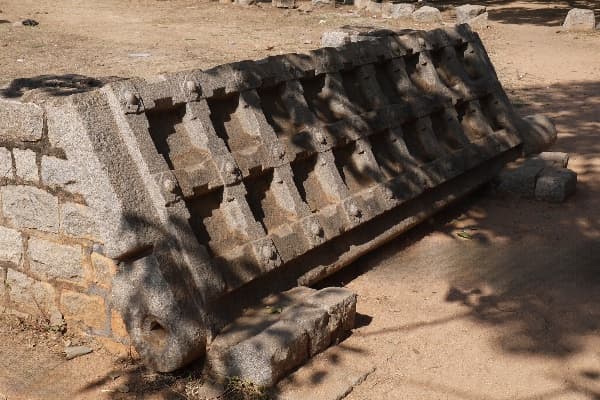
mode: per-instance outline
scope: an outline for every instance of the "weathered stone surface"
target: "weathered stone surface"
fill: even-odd
[[[0,147],[0,178],[12,179],[14,178],[12,160],[11,153],[8,149]]]
[[[343,31],[327,31],[322,34],[321,39],[321,45],[324,47],[337,47],[342,46],[345,44],[350,43],[350,33]]]
[[[234,3],[234,4],[242,6],[250,6],[256,4],[256,0],[235,0]]]
[[[293,8],[297,5],[296,4],[295,0],[272,0],[272,4],[274,7],[281,8]]]
[[[84,331],[88,327],[100,331],[105,331],[107,328],[106,308],[104,299],[102,297],[75,292],[67,290],[63,290],[61,297],[61,309],[67,322],[69,328],[74,324],[79,324],[81,321],[85,326],[83,327]]]
[[[15,148],[13,152],[16,168],[16,173],[17,177],[26,181],[31,182],[39,182],[38,168],[36,162],[36,153],[30,149],[23,150]]]
[[[498,178],[498,184],[497,188],[499,192],[514,194],[522,197],[529,198],[534,197],[535,191],[536,181],[539,175],[546,165],[544,163],[533,159],[528,159],[517,167],[515,168],[508,168],[502,171]]]
[[[71,236],[93,240],[98,239],[94,213],[89,207],[79,204],[68,202],[60,205],[60,232]]]
[[[341,338],[344,333],[351,330],[354,326],[356,310],[357,295],[348,289],[339,287],[330,287],[322,289],[305,299],[306,303],[318,306],[324,309],[329,315],[328,329],[331,335],[332,340]]]
[[[333,4],[331,3],[335,0],[311,0],[311,4],[314,6],[319,6],[328,5]]]
[[[74,246],[64,245],[42,239],[32,237],[29,241],[27,253],[30,260],[30,269],[33,274],[43,280],[57,279],[75,282],[81,281],[84,276],[82,266],[82,249],[78,246]]]
[[[72,185],[78,182],[78,168],[67,160],[57,158],[48,156],[43,156],[41,162],[41,173],[42,183],[46,185],[65,187],[69,185]]]
[[[14,264],[19,265],[21,261],[23,252],[23,248],[22,237],[19,231],[3,227],[0,227],[0,261],[10,262]]]
[[[355,8],[360,9],[358,10],[366,9],[368,5],[372,0],[354,0],[354,4]]]
[[[252,308],[226,328],[213,342],[207,360],[207,371],[216,377],[237,376],[269,387],[288,371],[296,367],[306,359],[326,349],[333,340],[338,341],[345,332],[353,326],[356,302],[356,297],[350,290],[339,288],[329,288],[318,291],[304,287],[298,287],[274,297],[267,298],[265,302],[272,305],[270,309],[284,310],[281,314],[257,313]],[[291,301],[290,306],[283,306]]]
[[[383,11],[383,16],[392,18],[397,19],[411,19],[412,13],[416,10],[414,4],[406,3],[393,3],[389,2],[384,4]]]
[[[224,356],[220,370],[221,376],[237,376],[259,385],[272,386],[284,375],[308,358],[308,335],[300,326],[290,321],[281,321],[274,324],[257,335],[232,347]]]
[[[467,4],[455,7],[456,19],[457,24],[467,23],[474,18],[485,13],[487,8],[481,5],[476,5]]]
[[[563,24],[563,28],[567,30],[574,31],[591,31],[595,29],[596,24],[595,19],[594,10],[588,9],[582,9],[574,8],[569,11],[567,15]]]
[[[7,291],[9,296],[10,301],[17,309],[32,315],[42,317],[50,322],[53,315],[61,315],[55,303],[55,290],[50,284],[37,281],[22,273],[9,268],[7,272],[7,277],[3,289]]]
[[[370,0],[367,4],[366,9],[369,12],[373,14],[381,14],[383,10],[383,3]]]
[[[106,289],[110,289],[112,286],[112,281],[115,276],[117,272],[117,265],[114,260],[113,260],[95,252],[92,252],[91,257],[92,268],[94,273],[94,283]]]
[[[436,8],[428,6],[423,6],[417,10],[412,13],[412,19],[417,22],[424,23],[438,23],[442,21],[441,12]]]
[[[38,141],[42,138],[44,123],[44,113],[42,108],[32,103],[24,103],[2,99],[0,102],[0,138],[13,139],[25,142],[33,142]]]
[[[545,165],[560,168],[565,168],[568,166],[569,158],[569,154],[562,152],[543,152],[532,158],[537,159],[544,161]]]
[[[577,175],[574,171],[564,168],[558,168],[550,167],[544,169],[539,176],[536,183],[535,192],[535,198],[538,200],[559,203],[563,202],[576,191]]]
[[[556,142],[557,136],[557,131],[553,121],[549,118],[541,114],[537,114],[524,117],[524,123],[521,127],[520,133],[523,139],[524,145],[523,151],[525,155],[537,154],[548,148]]]
[[[296,323],[307,332],[309,339],[309,356],[312,356],[326,349],[329,345],[331,341],[331,333],[329,327],[329,322],[330,316],[326,309],[318,305],[297,304],[285,310],[279,319],[290,321]]]
[[[27,186],[19,186],[10,185],[0,188],[0,192],[2,200],[2,210],[5,217],[16,227],[37,229],[49,232],[58,232],[59,226],[59,214],[58,199],[54,196],[38,188]]]

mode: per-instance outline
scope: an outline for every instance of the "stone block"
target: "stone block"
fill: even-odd
[[[44,185],[63,187],[74,184],[78,182],[78,169],[71,163],[67,160],[49,156],[43,156],[41,162],[41,178]]]
[[[351,36],[349,32],[339,31],[327,31],[322,34],[321,39],[321,45],[324,47],[339,47],[351,42]]]
[[[23,252],[22,236],[18,231],[0,226],[0,262],[9,262],[20,266]]]
[[[83,279],[82,256],[82,249],[78,246],[64,245],[42,239],[32,237],[29,241],[27,252],[31,273],[43,280],[58,279],[73,282],[81,282]]]
[[[68,202],[60,205],[60,232],[73,237],[84,238],[92,240],[98,240],[96,233],[97,231],[94,216],[90,208],[84,205]]]
[[[36,161],[36,153],[30,149],[23,150],[15,148],[13,150],[14,160],[15,158],[16,174],[17,178],[19,178],[25,181],[38,183],[39,179],[38,169]]]
[[[371,0],[354,0],[354,4],[355,8],[360,9],[358,10],[366,9],[368,5]]]
[[[383,9],[383,16],[388,17],[395,19],[410,19],[412,14],[415,10],[415,6],[413,4],[405,3],[386,3]]]
[[[0,100],[0,138],[18,140],[24,142],[33,142],[41,140],[43,134],[44,122],[44,113],[41,107],[31,103],[23,103],[16,101],[4,100]]]
[[[112,286],[112,281],[117,272],[117,265],[115,261],[100,254],[92,252],[91,257],[92,268],[94,273],[94,283],[106,289],[110,289]]]
[[[14,178],[12,160],[11,152],[8,149],[0,147],[0,178],[12,179]]]
[[[21,186],[10,185],[0,188],[0,193],[2,200],[2,210],[5,217],[15,226],[21,228],[29,228],[36,229],[48,232],[58,232],[59,226],[59,214],[58,199],[45,191],[34,187],[26,186]]]
[[[322,289],[305,299],[305,303],[315,305],[324,309],[329,315],[328,327],[332,340],[341,338],[344,333],[352,329],[354,325],[356,310],[357,295],[348,289],[339,287],[330,287]]]
[[[371,0],[367,3],[366,10],[371,13],[374,14],[382,14],[383,10],[383,3],[381,2],[376,2]]]
[[[331,333],[329,327],[329,314],[326,309],[318,305],[308,304],[297,304],[285,310],[279,319],[294,322],[303,328],[307,332],[309,339],[309,354],[311,357],[327,348],[331,341]]]
[[[542,160],[546,166],[550,166],[560,168],[565,168],[568,166],[569,158],[569,154],[562,152],[543,152],[532,158]]]
[[[549,167],[544,169],[538,177],[535,188],[535,198],[538,200],[556,203],[563,202],[576,191],[577,175],[574,171],[564,168]]]
[[[501,172],[498,178],[498,183],[497,190],[502,193],[508,193],[527,198],[533,198],[535,194],[536,181],[539,175],[546,165],[542,162],[534,159],[528,159],[516,168],[506,169]]]
[[[234,0],[234,4],[242,6],[250,6],[256,4],[256,0]]]
[[[311,0],[311,4],[314,6],[321,6],[328,5],[332,4],[334,0]]]
[[[466,4],[456,7],[455,6],[456,20],[457,24],[469,23],[473,19],[485,13],[486,13],[486,7],[481,5],[476,5]]]
[[[596,25],[595,20],[594,10],[588,9],[582,9],[574,8],[569,11],[565,19],[563,24],[563,28],[570,31],[593,31]]]
[[[308,335],[300,326],[290,321],[279,321],[255,336],[232,347],[225,355],[220,366],[214,365],[215,369],[222,377],[235,376],[262,386],[272,386],[288,372],[302,363],[308,358]]]
[[[294,8],[296,7],[296,3],[295,0],[272,0],[272,4],[274,7],[281,8]]]
[[[7,271],[6,282],[2,285],[7,292],[12,307],[31,315],[42,317],[51,323],[60,313],[55,302],[55,289],[48,283],[37,281],[22,273],[9,268]]]
[[[415,22],[426,23],[438,23],[442,22],[441,12],[436,8],[428,6],[423,6],[417,10],[412,13],[412,18]]]
[[[63,313],[70,329],[74,324],[78,325],[81,321],[85,326],[98,331],[103,331],[107,329],[106,307],[104,299],[99,296],[91,295],[67,290],[63,290],[61,297],[61,310]]]

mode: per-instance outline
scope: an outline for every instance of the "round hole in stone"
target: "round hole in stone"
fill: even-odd
[[[150,316],[145,319],[143,326],[143,333],[144,337],[149,344],[153,347],[159,351],[165,347],[167,342],[168,336],[168,331],[161,322],[159,322],[157,318]]]

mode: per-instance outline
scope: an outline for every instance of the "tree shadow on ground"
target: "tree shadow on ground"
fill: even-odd
[[[571,156],[570,167],[578,170],[578,192],[564,204],[550,204],[498,195],[489,187],[483,188],[459,204],[440,213],[431,225],[422,225],[388,245],[376,254],[370,255],[329,279],[322,285],[344,284],[384,262],[388,258],[434,232],[443,232],[454,240],[466,242],[464,265],[448,266],[448,290],[444,300],[450,304],[461,304],[465,311],[451,318],[429,321],[425,325],[438,325],[464,318],[498,330],[499,336],[494,345],[503,352],[528,356],[544,356],[566,362],[575,358],[594,358],[594,352],[587,340],[600,334],[600,210],[597,206],[600,190],[600,82],[573,82],[545,87],[533,87],[516,90],[514,94],[524,101],[523,115],[538,112],[551,116],[557,125],[560,137],[551,150],[568,152]],[[565,368],[552,379],[564,383],[565,392],[584,394],[592,399],[600,399],[600,364],[590,367]],[[457,227],[473,228],[469,242],[457,235]],[[394,328],[398,332],[422,328],[424,324],[415,323]],[[478,260],[477,268],[473,268],[473,259]],[[384,334],[380,331],[369,334]]]
[[[61,97],[68,96],[73,94],[86,92],[104,86],[106,83],[121,79],[117,77],[107,77],[95,78],[87,76],[75,74],[66,74],[62,75],[42,75],[30,77],[14,79],[4,88],[0,90],[0,95],[7,98],[19,98],[29,91],[41,92],[46,95]]]
[[[545,26],[560,26],[564,20],[569,10],[573,8],[578,8],[591,9],[595,10],[597,18],[600,16],[600,1],[592,0],[568,0],[559,2],[544,0],[523,1],[505,0],[496,1],[492,0],[484,0],[475,3],[479,5],[486,5],[489,9],[489,19],[496,22],[508,24],[525,24]],[[435,2],[435,6],[443,10],[451,9],[456,6],[460,5],[474,3],[467,0],[452,1],[442,0],[444,1]]]

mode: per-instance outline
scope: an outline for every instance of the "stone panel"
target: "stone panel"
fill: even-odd
[[[84,277],[84,272],[82,266],[82,249],[78,246],[64,245],[42,239],[34,238],[30,238],[27,252],[29,259],[30,269],[33,274],[43,280],[58,279],[73,282],[81,282]]]
[[[58,199],[45,191],[34,187],[9,185],[0,188],[0,193],[2,200],[2,208],[3,214],[15,227],[36,229],[48,232],[58,232],[59,226],[59,218]]]

